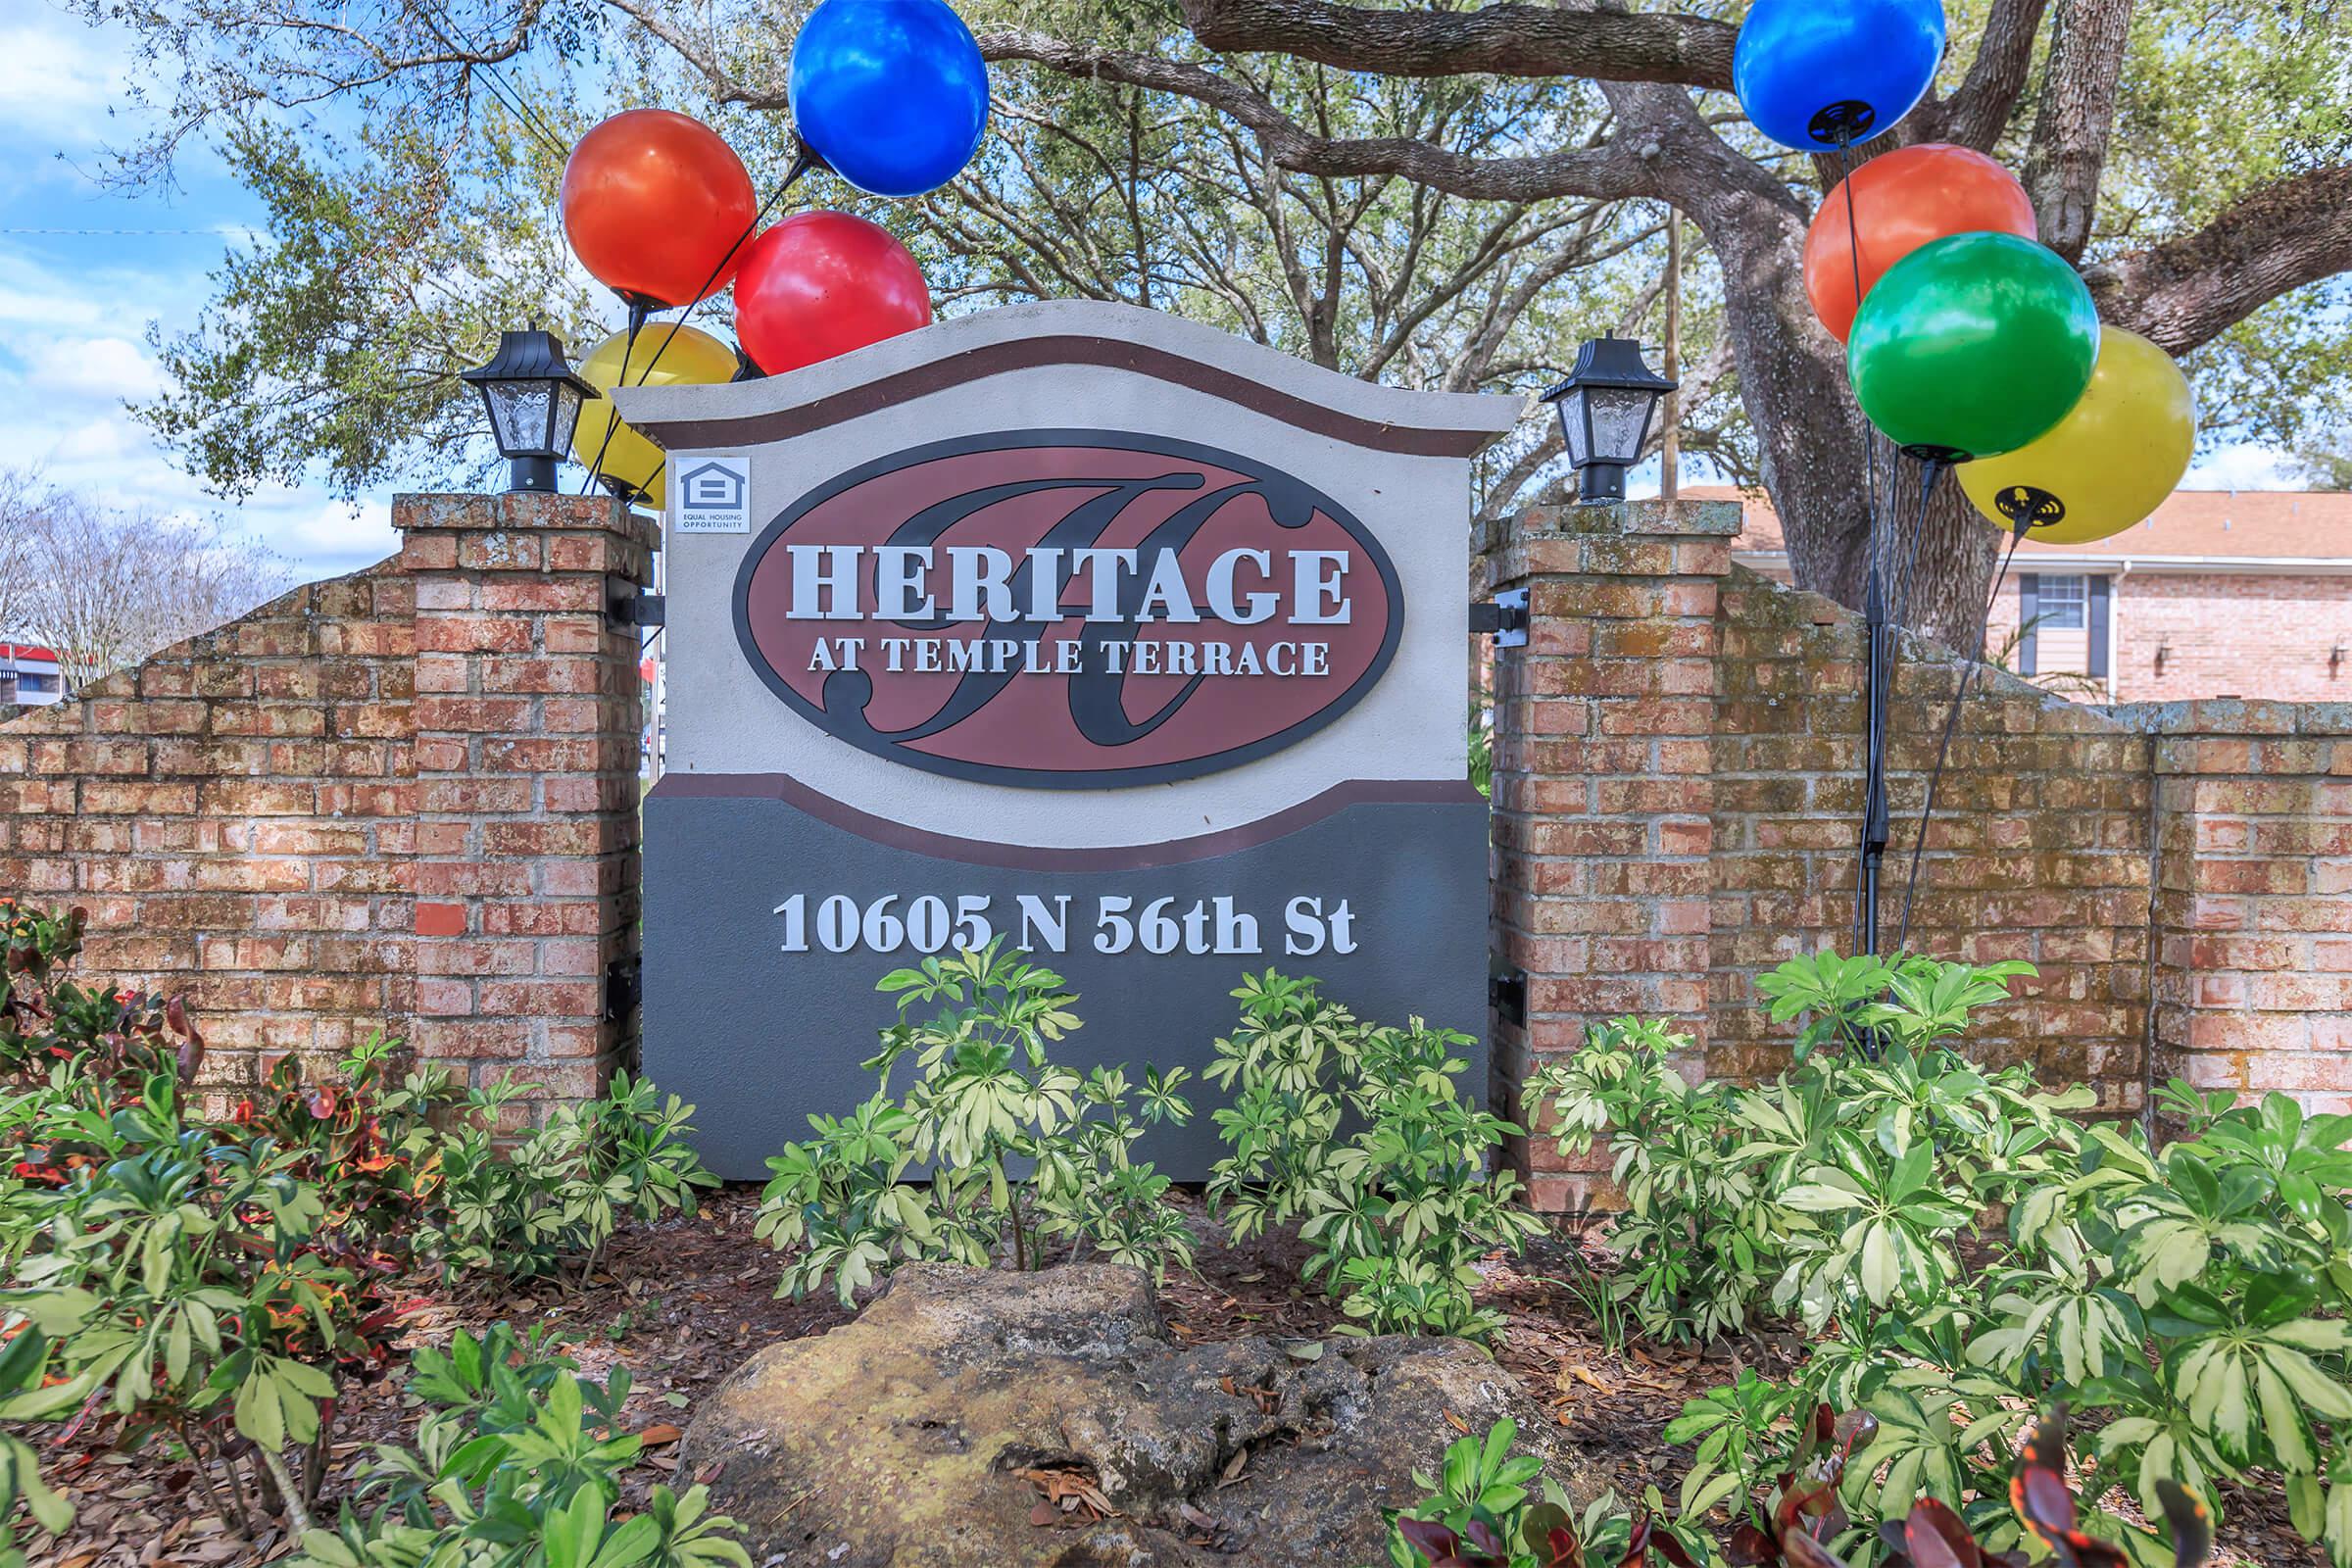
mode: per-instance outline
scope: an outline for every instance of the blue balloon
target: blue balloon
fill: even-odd
[[[822,0],[799,31],[791,56],[788,90],[795,126],[813,152],[852,185],[872,194],[894,197],[919,196],[947,183],[967,166],[981,142],[988,112],[988,73],[972,33],[944,0]]]
[[[1930,86],[1945,46],[1946,28],[1941,0],[1756,0],[1737,37],[1734,76],[1738,96],[1750,121],[1772,140],[1803,152],[1848,143],[1858,144],[1889,129],[1912,109]]]

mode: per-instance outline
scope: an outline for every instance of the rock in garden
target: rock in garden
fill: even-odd
[[[1420,1500],[1411,1472],[1434,1473],[1448,1442],[1507,1415],[1581,1503],[1598,1490],[1560,1448],[1556,1427],[1481,1349],[1458,1341],[1387,1338],[1300,1346],[1257,1338],[1189,1347],[1174,1342],[1143,1273],[1102,1263],[1025,1274],[923,1263],[906,1267],[854,1324],[762,1349],[701,1407],[686,1438],[678,1473],[710,1482],[716,1508],[741,1522],[756,1564],[814,1568],[1263,1568],[1385,1563],[1383,1511]]]

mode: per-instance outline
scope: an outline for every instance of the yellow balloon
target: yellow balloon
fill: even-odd
[[[571,455],[581,466],[637,490],[657,512],[664,506],[664,452],[618,417],[609,395],[622,381],[625,357],[626,385],[717,384],[732,380],[739,367],[734,350],[709,333],[676,323],[653,322],[640,329],[632,346],[626,332],[615,333],[597,345],[576,368],[579,374],[608,396],[584,403],[575,427]]]
[[[1959,466],[1959,482],[1977,510],[2006,532],[2025,520],[2031,540],[2058,544],[2085,543],[2117,534],[2150,514],[2176,487],[2191,460],[2196,424],[2194,397],[2183,374],[2166,352],[2140,335],[2103,324],[2097,362],[2089,385],[2072,411],[2052,429],[2021,449]]]

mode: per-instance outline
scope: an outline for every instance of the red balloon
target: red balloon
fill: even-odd
[[[723,288],[739,265],[758,210],[752,179],[738,156],[713,130],[690,117],[663,110],[631,110],[604,121],[579,140],[566,164],[560,192],[560,213],[567,238],[587,271],[631,303],[662,310],[690,304]]]
[[[742,345],[762,371],[777,375],[930,323],[933,318],[927,284],[913,257],[891,232],[865,220],[834,211],[810,211],[792,216],[765,230],[748,246],[736,280],[736,327]]]
[[[2006,231],[2031,240],[2038,238],[2034,208],[2019,180],[1991,157],[1952,144],[1923,143],[1898,149],[1868,161],[1831,192],[1813,219],[1803,253],[1803,279],[1818,318],[1838,339],[1846,339],[1863,297],[1895,263],[1934,240],[1968,231]],[[1860,294],[1856,291],[1853,242],[1860,239]],[[1849,187],[1860,191],[1849,221]]]

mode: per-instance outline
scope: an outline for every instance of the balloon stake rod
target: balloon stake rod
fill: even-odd
[[[1910,548],[1890,604],[1887,589],[1893,564],[1883,556],[1875,558],[1866,588],[1864,612],[1867,640],[1866,684],[1866,769],[1855,937],[1863,954],[1875,956],[1880,952],[1880,885],[1884,858],[1891,834],[1886,783],[1888,710],[1893,687],[1898,634],[1910,612],[1911,578],[1935,489],[1951,465],[1950,458],[1911,452],[1923,466],[1911,530]],[[1897,948],[1907,941],[1909,901],[1906,895],[1903,934]],[[1924,814],[1919,828],[1923,839],[1929,822]]]

